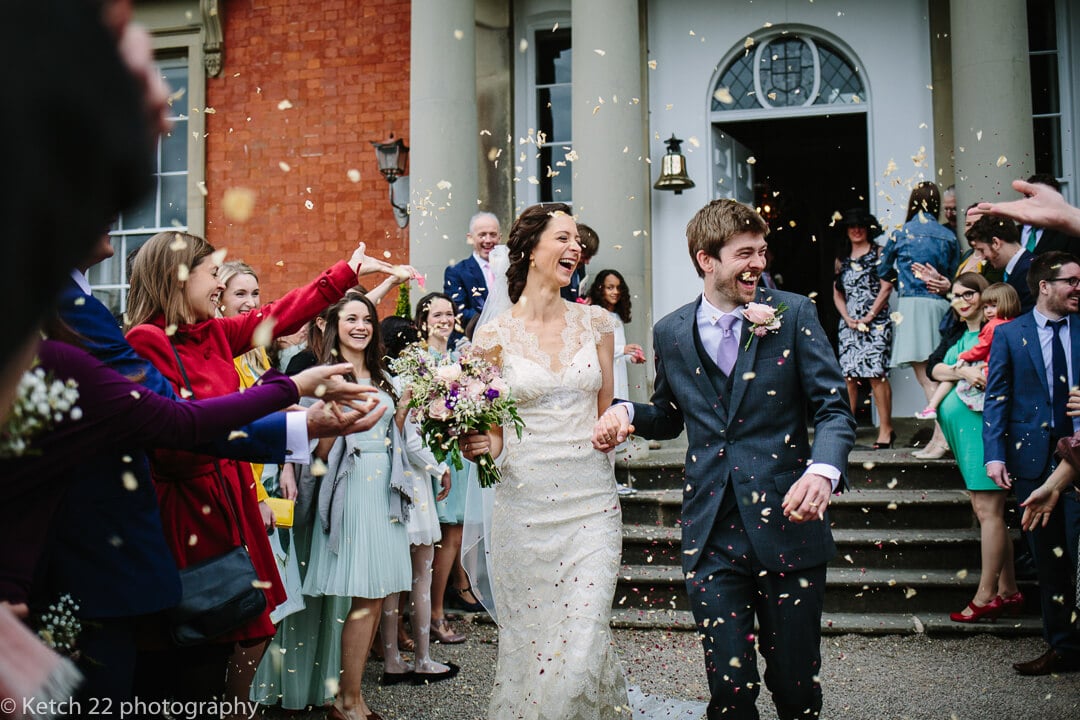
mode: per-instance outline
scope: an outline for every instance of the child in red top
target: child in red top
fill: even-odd
[[[986,365],[996,327],[1010,321],[1020,313],[1020,301],[1015,289],[1004,283],[994,283],[981,293],[985,323],[979,333],[978,340],[975,346],[959,354],[955,367],[983,364],[984,376],[987,371]],[[920,419],[933,419],[937,417],[937,409],[940,404],[957,383],[946,381],[939,384],[927,407],[915,415]]]

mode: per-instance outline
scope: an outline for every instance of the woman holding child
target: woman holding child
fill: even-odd
[[[1016,584],[1012,543],[1005,523],[1004,508],[1007,492],[998,487],[987,475],[983,459],[982,415],[964,402],[954,385],[941,402],[937,412],[937,417],[949,445],[953,450],[980,525],[981,535],[982,565],[979,585],[974,598],[963,610],[949,615],[954,622],[975,622],[983,618],[994,619],[1006,612],[1018,616],[1024,603]],[[984,364],[958,363],[960,356],[978,346],[984,319],[990,316],[1014,317],[1019,312],[1019,299],[1012,288],[1000,283],[989,287],[985,278],[975,273],[963,273],[955,281],[952,288],[953,310],[960,319],[960,336],[946,338],[930,357],[931,374],[935,381],[954,383],[965,381],[977,390],[985,389],[986,379]]]

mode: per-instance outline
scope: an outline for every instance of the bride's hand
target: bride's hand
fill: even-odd
[[[498,455],[501,451],[501,436],[497,438],[493,432],[489,431],[484,433],[471,432],[462,436],[459,440],[459,445],[465,458],[471,461],[486,453],[490,453],[493,457]]]
[[[593,447],[602,452],[607,452],[613,449],[623,442],[629,434],[633,432],[634,427],[630,424],[627,409],[619,404],[611,407],[601,415],[594,426],[593,439]]]

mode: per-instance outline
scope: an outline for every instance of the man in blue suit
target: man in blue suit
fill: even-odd
[[[1004,273],[1004,281],[1015,289],[1020,299],[1022,312],[1029,312],[1035,306],[1035,296],[1032,292],[1027,281],[1028,270],[1034,256],[1021,245],[1018,227],[1010,220],[994,215],[982,215],[965,231],[965,236],[974,250],[979,252],[993,268]]]
[[[655,390],[650,403],[617,403],[597,423],[593,444],[600,450],[611,449],[631,431],[646,438],[671,439],[687,428],[688,444],[682,516],[682,558],[690,602],[702,636],[711,694],[707,718],[759,718],[755,703],[760,689],[755,643],[767,661],[766,681],[781,719],[817,717],[820,711],[820,626],[828,561],[836,554],[826,509],[832,493],[845,488],[844,472],[855,437],[855,423],[845,399],[845,383],[812,301],[801,295],[757,287],[766,265],[766,223],[753,209],[731,200],[715,200],[698,212],[687,227],[690,254],[705,287],[702,296],[665,317],[655,327],[656,371]],[[808,440],[807,417],[813,417],[814,442]]]
[[[452,300],[457,311],[460,331],[464,332],[474,318],[478,316],[486,300],[488,292],[488,283],[491,278],[490,264],[488,259],[492,249],[502,241],[498,218],[490,212],[479,212],[470,219],[467,239],[473,250],[471,255],[454,265],[447,267],[444,273],[444,291]]]
[[[1080,427],[1066,412],[1066,399],[1071,388],[1080,384],[1080,326],[1076,314],[1080,306],[1080,260],[1066,253],[1054,251],[1035,256],[1026,275],[1029,287],[1036,300],[1033,310],[996,329],[990,353],[983,419],[984,458],[988,476],[1000,487],[1014,489],[1018,502],[1024,502],[1055,467],[1054,449],[1059,439],[1073,435]],[[1080,537],[1080,506],[1075,493],[1064,493],[1045,524],[1028,531],[1027,538],[1036,563],[1045,639],[1050,647],[1041,657],[1013,665],[1021,675],[1040,675],[1080,669],[1080,633],[1075,618],[1075,572],[1077,565],[1077,544]]]

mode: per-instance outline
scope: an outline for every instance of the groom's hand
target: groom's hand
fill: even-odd
[[[832,491],[832,482],[824,476],[812,473],[806,473],[794,483],[785,496],[782,508],[785,516],[798,523],[814,520],[823,520],[825,511],[829,503]]]
[[[593,437],[593,447],[602,452],[607,452],[613,449],[623,442],[629,434],[633,432],[633,427],[630,423],[627,409],[621,405],[616,405],[607,409],[595,423]]]

